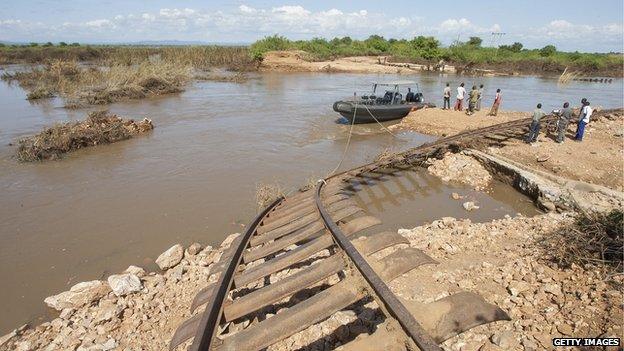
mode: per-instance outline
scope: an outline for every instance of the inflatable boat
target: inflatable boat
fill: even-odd
[[[370,123],[388,121],[403,118],[412,111],[428,107],[435,107],[435,104],[428,103],[424,102],[424,97],[418,86],[415,82],[407,81],[401,81],[399,82],[373,83],[372,94],[357,96],[355,93],[353,100],[348,100],[336,101],[333,105],[333,110],[339,113],[351,123]],[[379,87],[386,87],[385,92],[383,96],[377,96],[376,93]],[[404,99],[400,88],[408,88]],[[415,91],[412,91],[411,86],[415,86]]]

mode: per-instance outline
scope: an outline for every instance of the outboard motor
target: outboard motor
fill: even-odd
[[[414,95],[414,102],[420,103],[424,102],[424,97],[422,93],[420,92],[419,92]]]

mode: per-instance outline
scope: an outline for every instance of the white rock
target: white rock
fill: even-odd
[[[136,266],[132,265],[128,267],[123,273],[128,273],[133,274],[140,278],[145,276],[146,274],[145,270],[143,268]]]
[[[463,203],[463,206],[465,210],[470,211],[477,209],[479,209],[479,206],[476,206],[474,202],[470,201]]]
[[[241,234],[239,233],[234,233],[225,238],[224,240],[221,244],[221,248],[225,248],[229,247],[234,240]]]
[[[503,331],[492,335],[491,340],[494,344],[500,347],[505,350],[509,350],[513,349],[518,343],[514,336],[512,332],[508,331]]]
[[[105,351],[111,350],[117,347],[118,345],[117,343],[113,338],[109,339],[104,343],[102,345],[102,350]]]
[[[131,293],[139,291],[143,288],[141,281],[139,277],[133,274],[129,273],[125,273],[117,275],[112,275],[108,277],[108,283],[113,292],[118,296],[122,296]]]
[[[82,282],[72,286],[69,290],[53,296],[47,297],[44,301],[48,306],[60,311],[66,308],[78,308],[98,300],[104,296],[110,291],[110,287],[104,281],[95,280],[94,281]]]
[[[156,264],[161,268],[159,269],[165,270],[171,268],[175,266],[182,260],[184,254],[184,250],[181,244],[176,244],[163,253],[156,259]]]

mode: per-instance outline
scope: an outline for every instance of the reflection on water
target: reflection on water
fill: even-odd
[[[467,218],[477,222],[483,222],[509,215],[515,215],[519,213],[528,216],[538,213],[531,200],[523,195],[515,191],[509,186],[494,180],[485,193],[476,191],[465,185],[454,183],[444,183],[438,178],[430,174],[424,169],[410,169],[403,170],[382,170],[367,174],[351,182],[351,189],[355,191],[355,200],[365,211],[382,219],[383,223],[381,227],[374,228],[375,233],[382,230],[395,230],[399,228],[409,228],[429,222],[442,216],[449,216],[457,218]],[[473,201],[481,208],[473,211],[467,211],[462,207],[465,201]],[[455,192],[464,198],[457,200],[453,200],[451,195]]]
[[[371,81],[398,78],[391,76],[352,74],[284,74],[266,73],[244,83],[197,82],[181,94],[109,105],[111,112],[132,118],[151,117],[156,129],[150,134],[114,144],[81,150],[60,161],[19,165],[12,157],[18,139],[57,122],[80,119],[91,109],[67,110],[59,99],[28,102],[24,90],[0,82],[0,251],[1,307],[0,334],[43,313],[43,298],[81,281],[94,279],[126,268],[130,264],[141,264],[150,270],[154,257],[177,241],[187,245],[196,240],[213,246],[230,233],[238,231],[255,213],[254,194],[257,183],[279,182],[284,187],[297,187],[310,177],[322,177],[337,164],[345,147],[349,125],[336,123],[338,115],[331,108],[335,100],[352,96],[353,91],[369,87]],[[613,106],[621,104],[622,79],[610,84],[574,82],[564,90],[558,89],[555,80],[516,77],[506,78],[479,78],[486,86],[486,105],[495,87],[501,87],[504,93],[503,109],[530,110],[539,99],[549,108],[565,98],[575,102],[586,95],[594,105]],[[431,140],[428,136],[405,132],[393,137],[376,124],[355,126],[349,152],[341,168],[346,169],[371,160],[384,149],[400,150]],[[453,76],[419,75],[410,78],[418,81],[427,98],[435,103],[446,81],[459,82]],[[446,208],[437,208],[430,215],[446,215]]]

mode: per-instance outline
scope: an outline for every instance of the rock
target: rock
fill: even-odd
[[[487,341],[477,350],[482,351],[503,351],[503,349],[493,344],[488,341]]]
[[[552,201],[548,200],[542,200],[544,201],[540,201],[540,204],[543,208],[545,210],[548,212],[552,212],[556,210],[556,206]]]
[[[470,211],[477,209],[479,209],[479,206],[476,206],[474,202],[470,201],[463,203],[463,206],[465,210]]]
[[[504,331],[493,334],[491,338],[492,343],[500,347],[505,350],[510,350],[514,348],[518,343],[511,331]]]
[[[202,249],[202,245],[198,243],[192,243],[187,249],[187,253],[192,256],[193,256],[199,253]]]
[[[226,237],[222,243],[221,244],[221,248],[225,248],[229,247],[234,240],[241,234],[239,233],[235,233]]]
[[[572,336],[574,333],[573,329],[570,325],[566,324],[560,324],[557,326],[557,330],[562,334],[568,336]]]
[[[562,292],[561,287],[557,284],[544,284],[542,288],[544,292],[552,294],[556,296],[562,296],[563,293]]]
[[[169,278],[172,279],[177,282],[181,280],[185,271],[183,266],[182,265],[178,265],[178,266],[170,270],[169,273],[170,273]]]
[[[508,285],[507,289],[512,296],[517,296],[521,293],[529,289],[530,285],[527,283],[523,281],[513,281]]]
[[[184,250],[181,244],[176,244],[164,252],[156,259],[156,263],[160,269],[165,270],[173,267],[177,265],[182,259],[184,254]]]
[[[522,346],[523,346],[525,351],[537,351],[539,348],[538,344],[534,341],[528,338],[523,338],[522,341]]]
[[[57,310],[60,311],[66,308],[78,308],[98,300],[104,296],[110,291],[110,287],[104,281],[95,280],[94,281],[82,282],[72,286],[69,290],[53,296],[47,297],[44,301],[48,306]]]
[[[94,318],[95,322],[98,323],[112,320],[114,318],[120,316],[126,307],[126,304],[116,304],[109,300],[102,300],[99,306],[96,314]]]
[[[71,308],[66,308],[62,310],[59,316],[61,319],[65,319],[66,320],[70,318],[75,313],[75,309]]]
[[[5,335],[0,337],[0,346],[2,346],[8,343],[13,337],[17,336],[17,334],[16,330],[13,330],[13,331]]]
[[[114,338],[113,340],[112,338],[110,339],[109,339],[104,343],[102,345],[102,350],[105,351],[111,350],[117,347],[118,345]]]
[[[123,273],[128,273],[133,274],[140,278],[144,277],[146,274],[145,270],[143,268],[132,265],[128,267]]]
[[[18,351],[30,351],[35,349],[30,341],[22,341],[18,343],[17,342],[16,349]]]
[[[115,295],[119,296],[123,296],[135,292],[140,291],[143,287],[140,278],[133,274],[129,273],[124,273],[117,275],[112,275],[108,277],[108,283]]]
[[[455,192],[454,191],[451,195],[452,199],[457,200],[461,199],[464,197]]]

